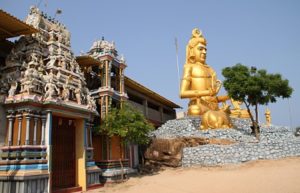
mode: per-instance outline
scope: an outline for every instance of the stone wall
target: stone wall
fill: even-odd
[[[7,177],[1,176],[0,179],[0,193],[20,193],[18,192],[27,193],[44,193],[48,192],[48,175],[39,175],[35,176],[5,176]]]
[[[261,132],[259,141],[252,135],[250,127],[251,123],[249,119],[233,119],[233,123],[236,128],[230,129],[198,130],[201,119],[188,117],[169,121],[157,130],[152,133],[152,138],[171,139],[181,137],[196,137],[214,139],[226,139],[231,141],[234,143],[225,145],[208,144],[195,147],[186,147],[183,149],[182,162],[182,166],[190,166],[194,165],[209,166],[224,165],[222,164],[240,163],[253,160],[264,159],[276,159],[293,156],[300,156],[300,137],[296,137],[293,129],[287,127],[277,126],[271,126],[267,127],[261,125]]]

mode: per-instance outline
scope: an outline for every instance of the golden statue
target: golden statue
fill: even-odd
[[[220,111],[218,103],[224,102],[230,98],[227,96],[217,96],[218,93],[221,87],[221,81],[217,80],[216,73],[210,66],[206,64],[206,41],[201,32],[197,28],[192,31],[192,36],[186,48],[186,62],[184,66],[183,75],[181,82],[180,95],[181,98],[190,98],[188,110],[188,115],[201,116],[205,113],[209,111],[213,111],[215,112]],[[218,116],[217,113],[208,113],[212,116]]]
[[[243,103],[241,101],[237,101],[231,98],[231,102],[233,106],[233,109],[230,109],[230,117],[239,118],[250,118],[250,116],[247,110],[245,109],[241,109],[240,105]]]
[[[227,104],[223,106],[222,109],[216,111],[214,110],[210,110],[204,113],[202,116],[201,124],[200,129],[219,128],[232,128],[233,124],[232,126],[229,115],[230,111],[229,107],[231,106],[227,105]]]
[[[270,126],[271,124],[271,111],[267,108],[265,112],[266,124],[266,126]]]

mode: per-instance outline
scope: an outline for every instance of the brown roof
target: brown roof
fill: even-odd
[[[27,24],[13,16],[6,12],[0,9],[0,39],[3,39],[15,37],[21,35],[25,35],[34,33],[38,32],[38,30],[31,26]]]
[[[125,87],[129,87],[138,91],[162,103],[172,108],[181,108],[180,106],[167,99],[164,97],[149,89],[137,82],[133,80],[126,76],[125,77]]]
[[[90,66],[94,65],[98,64],[96,65],[100,65],[101,63],[100,61],[92,57],[87,55],[82,55],[84,56],[77,56],[76,59],[77,63],[82,67]]]

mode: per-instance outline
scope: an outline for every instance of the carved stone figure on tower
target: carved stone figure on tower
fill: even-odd
[[[30,58],[31,56],[31,61],[28,63],[32,63],[36,65],[37,65],[39,60],[38,57],[38,55],[37,54],[33,52],[32,54],[31,52]]]
[[[16,53],[15,48],[12,48],[11,52],[10,53],[7,57],[5,62],[6,64],[6,66],[12,66],[19,62],[19,58],[17,54]]]
[[[96,111],[96,103],[93,97],[92,98],[90,93],[88,93],[87,96],[87,101],[88,109],[95,111]]]
[[[49,59],[51,59],[47,62],[46,66],[50,68],[51,67],[53,67],[56,61],[56,56],[51,56],[50,54]]]
[[[77,103],[81,105],[82,103],[81,93],[82,89],[82,85],[80,83],[79,85],[75,90],[75,95]]]
[[[53,98],[56,94],[59,95],[59,90],[55,84],[53,80],[54,79],[49,79],[48,82],[45,87],[45,97],[44,95],[45,100],[48,100],[53,99]]]
[[[70,93],[70,85],[69,85],[72,80],[72,78],[73,77],[69,76],[66,81],[66,82],[63,86],[62,99],[65,101],[69,101]]]
[[[13,82],[12,81],[11,86],[8,93],[8,97],[13,97],[15,94],[17,89],[18,83],[17,82]]]

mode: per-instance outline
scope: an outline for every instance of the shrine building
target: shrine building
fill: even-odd
[[[87,53],[76,57],[72,51],[70,43],[70,33],[63,24],[48,16],[33,5],[24,23],[0,8],[0,152],[0,193],[15,192],[27,193],[40,192],[64,192],[83,191],[100,186],[104,183],[114,181],[125,175],[129,175],[135,172],[140,162],[139,146],[135,144],[124,145],[119,136],[110,137],[105,134],[100,135],[92,132],[93,126],[98,126],[112,107],[120,107],[122,102],[126,101],[141,111],[154,126],[158,127],[168,120],[176,118],[176,109],[178,105],[142,85],[129,77],[125,76],[126,62],[123,56],[119,56],[115,43],[102,39],[94,42]],[[14,42],[7,40],[14,37],[20,37]]]

